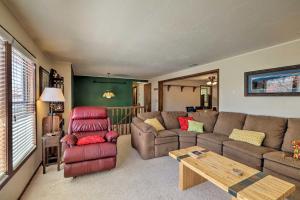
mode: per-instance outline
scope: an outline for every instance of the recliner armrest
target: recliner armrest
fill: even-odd
[[[143,132],[148,133],[152,133],[156,136],[158,135],[157,130],[156,132],[155,128],[148,124],[144,123],[144,121],[136,117],[135,116],[132,120],[132,123],[136,125],[136,127],[137,127]]]
[[[109,142],[110,142],[116,143],[117,141],[117,137],[118,139],[119,135],[117,132],[113,131],[109,131],[105,136],[106,140]]]
[[[64,136],[60,141],[65,144],[69,147],[75,146],[77,142],[78,138],[77,140],[77,137],[71,134],[68,134]]]

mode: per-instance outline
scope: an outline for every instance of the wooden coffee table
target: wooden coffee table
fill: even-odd
[[[209,181],[219,187],[233,196],[233,200],[239,199],[242,200],[280,200],[292,194],[295,190],[295,185],[270,175],[267,175],[262,172],[235,161],[212,152],[197,146],[177,150],[169,152],[169,156],[179,161],[179,189],[184,190],[208,180]],[[188,152],[196,151],[205,152],[204,155],[197,159],[188,155]],[[238,169],[243,171],[243,174],[240,176],[232,173],[232,168]]]

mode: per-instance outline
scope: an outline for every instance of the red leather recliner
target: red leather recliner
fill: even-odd
[[[110,120],[107,115],[107,109],[104,107],[89,107],[77,107],[72,110],[70,117],[69,127],[68,134],[63,137],[61,141],[63,145],[64,155],[64,177],[74,177],[89,173],[106,170],[113,169],[116,165],[117,145],[116,146],[117,139],[119,135],[115,132],[111,131],[111,124]],[[77,140],[83,137],[90,135],[99,135],[103,137],[107,142],[101,143],[91,144],[79,146],[76,145]]]

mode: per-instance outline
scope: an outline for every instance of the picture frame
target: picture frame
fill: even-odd
[[[41,66],[39,68],[39,95],[41,95],[44,89],[44,88],[49,86],[50,73],[45,69]]]
[[[289,66],[262,70],[253,71],[244,73],[244,95],[247,96],[300,96],[300,65]]]

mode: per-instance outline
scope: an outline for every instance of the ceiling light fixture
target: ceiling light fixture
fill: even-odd
[[[106,90],[102,95],[103,98],[107,99],[111,99],[115,97],[116,96],[114,92],[111,90]],[[111,73],[107,73],[107,78],[109,78],[110,74]]]
[[[208,78],[209,80],[206,84],[210,86],[213,86],[218,84],[218,83],[215,79],[217,78],[214,76],[212,76]]]

